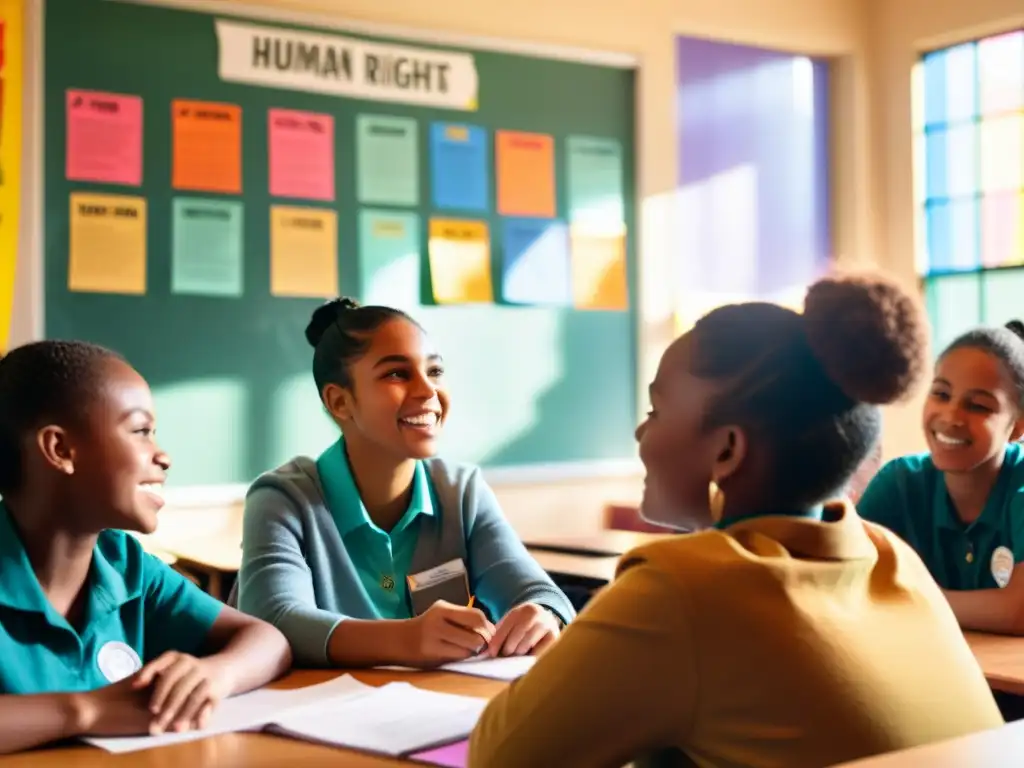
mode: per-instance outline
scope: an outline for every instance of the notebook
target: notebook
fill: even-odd
[[[512,681],[526,674],[533,666],[537,657],[531,656],[502,657],[492,658],[484,656],[476,656],[459,662],[452,662],[439,666],[437,670],[506,681]],[[413,672],[434,670],[392,665],[385,665],[377,669]]]
[[[262,731],[305,741],[397,757],[406,757],[467,739],[487,703],[484,699],[428,691],[405,683],[391,683],[381,687],[368,686],[345,674],[329,682],[292,691],[263,690],[226,700],[216,711],[209,727],[200,731],[137,737],[87,738],[86,742],[112,753],[124,753],[200,739],[219,734],[242,731]]]
[[[533,666],[537,657],[533,656],[492,657],[474,657],[461,662],[454,662],[443,665],[441,669],[452,672],[468,675],[507,681],[512,681],[526,674]]]
[[[347,674],[323,683],[290,690],[277,690],[263,689],[226,699],[215,710],[206,729],[181,733],[167,733],[156,736],[114,737],[96,737],[84,738],[85,742],[111,753],[126,753],[197,740],[220,734],[260,729],[277,715],[288,710],[361,690],[365,686]]]
[[[394,757],[407,757],[415,753],[463,740],[471,733],[487,703],[485,699],[424,690],[406,683],[391,683],[381,687],[364,686],[366,690],[291,710],[276,718],[264,729],[268,732],[325,745],[342,747]]]

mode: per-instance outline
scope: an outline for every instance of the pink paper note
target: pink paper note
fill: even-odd
[[[138,186],[142,181],[142,144],[143,106],[141,97],[108,93],[68,89],[66,96],[67,134],[66,157],[66,175],[69,180],[75,180]]]
[[[468,739],[452,744],[410,755],[411,759],[417,761],[446,768],[465,768],[468,761]]]
[[[334,120],[331,115],[272,108],[269,112],[270,195],[278,197],[333,201],[335,196],[334,150]]]

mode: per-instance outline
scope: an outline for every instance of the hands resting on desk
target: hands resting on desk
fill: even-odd
[[[86,693],[76,694],[73,703],[76,724],[75,729],[80,734],[109,736],[134,735],[147,732],[154,735],[169,731],[181,732],[205,727],[215,706],[234,689],[235,683],[227,667],[212,659],[201,659],[179,652],[168,652],[149,663],[138,672],[125,680]]]

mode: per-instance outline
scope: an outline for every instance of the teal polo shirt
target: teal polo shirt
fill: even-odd
[[[20,694],[89,691],[126,677],[169,649],[197,655],[223,605],[158,559],[144,552],[139,542],[122,531],[102,531],[96,544],[86,587],[88,593],[80,632],[54,609],[40,586],[7,508],[0,501],[0,694]]]
[[[981,515],[967,526],[960,520],[946,489],[943,473],[936,469],[929,454],[912,455],[894,460],[881,469],[865,490],[857,506],[859,514],[864,518],[889,528],[914,548],[940,586],[952,590],[970,590],[1000,587],[993,573],[993,555],[998,551],[1010,554],[1014,565],[1024,560],[1024,452],[1021,445],[1014,443],[1007,446],[1002,468]]]
[[[418,540],[420,516],[434,516],[434,504],[428,475],[422,462],[416,462],[409,506],[391,532],[384,531],[372,521],[362,501],[348,462],[342,438],[325,451],[317,460],[317,467],[328,507],[357,573],[360,587],[369,598],[378,615],[364,618],[404,619],[412,617],[406,579]]]

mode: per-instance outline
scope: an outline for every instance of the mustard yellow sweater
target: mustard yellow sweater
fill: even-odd
[[[946,601],[917,555],[889,531],[861,520],[849,504],[826,507],[825,521],[783,516],[748,518],[726,529],[675,537],[636,550],[623,557],[615,582],[595,598],[533,670],[491,702],[471,738],[470,766],[482,768],[615,767],[660,750],[678,749],[700,768],[816,768],[999,726],[1003,722],[990,691]]]

